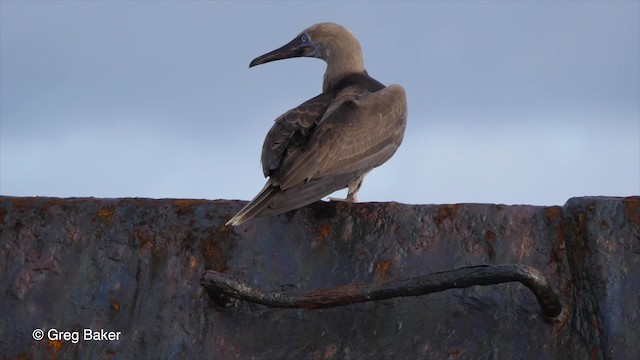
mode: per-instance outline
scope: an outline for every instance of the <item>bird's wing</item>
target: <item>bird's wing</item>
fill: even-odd
[[[276,119],[274,124],[268,133],[263,144],[261,160],[265,177],[270,176],[278,171],[284,159],[293,156],[306,143],[328,108],[332,102],[335,93],[324,93],[305,102],[299,106],[285,113]]]
[[[398,85],[391,85],[381,90],[371,93],[357,86],[346,87],[338,93],[302,150],[284,160],[278,172],[278,182],[283,191],[314,179],[319,181],[323,178],[341,177],[345,175],[361,176],[388,160],[395,152],[402,141],[406,123],[407,114],[406,95],[404,89]]]

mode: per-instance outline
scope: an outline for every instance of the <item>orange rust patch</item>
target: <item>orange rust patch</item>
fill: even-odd
[[[195,256],[191,256],[190,259],[189,265],[191,269],[192,269],[196,268],[198,264],[196,259]]]
[[[47,347],[51,355],[53,356],[63,347],[64,343],[64,341],[60,340],[50,340],[47,345]]]
[[[114,215],[113,214],[113,210],[109,209],[100,209],[98,212],[98,216],[102,217],[106,217]]]
[[[331,231],[329,226],[327,225],[323,225],[318,231],[322,236],[326,236],[330,235]]]
[[[173,202],[176,206],[185,207],[189,206],[195,201],[183,199],[174,199]]]
[[[112,209],[99,209],[97,215],[96,220],[100,220],[109,222],[113,220],[114,210]]]
[[[560,206],[553,206],[549,207],[546,207],[544,210],[546,215],[550,220],[554,221],[560,218],[562,214],[562,210]]]
[[[312,241],[311,245],[314,249],[318,247],[331,234],[331,229],[328,225],[324,225],[319,228],[315,228],[315,236]]]
[[[438,213],[434,218],[434,222],[439,230],[440,226],[444,220],[457,214],[459,210],[459,206],[457,205],[448,205],[444,206],[440,206]]]
[[[113,312],[118,313],[119,313],[121,306],[121,304],[116,300],[111,300],[111,302],[110,307]]]
[[[484,236],[485,240],[490,241],[496,241],[494,240],[498,237],[497,236],[493,231],[489,230],[487,230],[486,232],[485,230]]]
[[[331,232],[331,228],[327,225],[324,225],[317,230],[317,234],[320,238],[320,240],[323,240],[330,236]]]
[[[386,261],[387,262],[381,262],[377,261],[375,264],[375,268],[380,278],[385,279],[388,272],[390,266],[390,262]]]
[[[177,209],[177,213],[179,216],[183,216],[188,214],[192,211],[192,207],[197,205],[201,202],[195,200],[179,199],[175,199],[171,202],[176,208]]]

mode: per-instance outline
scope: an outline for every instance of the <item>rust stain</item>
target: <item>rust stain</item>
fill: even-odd
[[[326,347],[324,355],[324,359],[331,359],[335,356],[337,351],[337,347],[335,343],[332,343]]]
[[[578,215],[578,219],[580,223],[583,223],[585,219],[585,215],[584,212],[580,211]]]
[[[114,209],[102,209],[98,210],[97,215],[93,220],[95,221],[99,220],[103,221],[110,222],[113,220],[114,213]]]
[[[561,289],[564,282],[562,272],[563,267],[562,265],[565,255],[564,248],[565,250],[565,241],[562,216],[562,207],[558,206],[552,206],[544,208],[544,211],[547,218],[547,223],[554,226],[555,235],[555,239],[552,240],[553,245],[549,257],[548,266],[554,266],[556,270],[555,272],[560,282],[560,287]]]
[[[156,239],[155,234],[151,230],[144,228],[137,228],[133,230],[133,234],[134,238],[138,241],[139,248],[143,248],[147,245],[152,248],[155,247]]]
[[[318,231],[322,237],[330,235],[331,231],[329,226],[327,225],[323,225]]]
[[[313,230],[315,234],[312,239],[311,246],[313,249],[317,249],[327,238],[331,233],[331,229],[329,225],[324,225],[318,228],[316,227],[315,226]]]
[[[197,260],[195,256],[191,256],[190,258],[189,265],[191,269],[195,269],[196,268],[198,264]]]
[[[190,214],[192,211],[192,207],[198,205],[198,202],[194,200],[180,199],[173,199],[172,202],[175,207],[176,207],[178,216],[182,216]]]
[[[119,313],[121,306],[121,305],[117,300],[113,299],[112,298],[110,306],[111,310],[115,313]]]
[[[223,272],[228,269],[227,262],[230,257],[230,249],[233,243],[233,238],[234,232],[226,230],[220,231],[217,227],[212,227],[209,231],[213,236],[208,238],[204,238],[201,243],[202,255],[204,263],[205,269],[210,270],[214,270],[218,272]]]
[[[486,232],[485,230],[484,236],[485,240],[490,241],[495,241],[497,236],[493,231],[489,230],[487,230]]]
[[[559,206],[552,206],[550,207],[546,207],[544,210],[546,215],[549,220],[554,221],[555,221],[561,218],[562,212],[562,208]]]
[[[548,265],[551,266],[555,264],[555,273],[560,282],[560,287],[562,292],[564,281],[562,272],[563,268],[562,264],[565,258],[566,254],[564,250],[565,248],[565,236],[562,224],[562,222],[559,222],[554,226],[555,236],[549,257]]]
[[[485,240],[486,244],[485,249],[488,256],[492,261],[494,259],[496,254],[495,251],[494,245],[497,237],[496,233],[490,230],[488,230],[484,232],[483,236]]]
[[[209,203],[218,203],[221,201],[215,201],[200,199],[172,199],[172,201],[175,205],[183,207],[187,207],[198,206]],[[222,201],[223,203],[227,201]]]
[[[222,233],[227,233],[233,231],[234,227],[232,226],[223,225],[217,230]],[[227,218],[227,221],[231,219],[231,217],[230,216],[228,220]]]
[[[597,333],[602,333],[603,331],[602,325],[601,324],[598,318],[594,316],[593,315],[591,321],[593,328],[594,328],[599,332]]]
[[[193,200],[183,199],[174,199],[173,202],[176,206],[182,207],[186,207],[190,206],[195,203],[194,202]]]
[[[459,210],[459,206],[457,205],[444,205],[446,206],[441,206],[438,211],[438,214],[434,217],[434,221],[436,225],[437,228],[439,229],[444,220],[457,214]]]
[[[375,269],[378,274],[380,278],[384,280],[386,277],[390,266],[390,262],[388,261],[383,262],[377,261],[375,264]]]
[[[632,197],[624,199],[624,212],[625,218],[629,220],[633,225],[640,227],[640,197]]]
[[[587,222],[585,221],[586,217],[585,213],[581,210],[578,214],[578,216],[577,233],[581,235],[579,237],[580,241],[580,245],[584,247],[584,241],[583,236],[586,232],[586,230]]]
[[[450,357],[456,358],[460,356],[462,354],[462,350],[458,348],[454,348],[449,351]]]
[[[212,358],[236,359],[240,359],[240,350],[238,345],[234,344],[232,339],[226,336],[221,334],[222,335],[217,335],[215,340],[216,346],[216,352]]]
[[[221,247],[213,241],[207,241],[203,247],[203,254],[205,258],[205,263],[207,263],[207,269],[212,269],[218,272],[223,272],[227,269],[226,262],[228,256],[225,255]]]
[[[555,228],[556,236],[561,247],[564,247],[565,243],[565,236],[564,231],[562,227],[562,224],[561,223],[557,225],[556,226]]]
[[[47,344],[47,348],[50,355],[50,358],[55,358],[56,353],[63,347],[64,343],[64,341],[60,340],[49,340]]]

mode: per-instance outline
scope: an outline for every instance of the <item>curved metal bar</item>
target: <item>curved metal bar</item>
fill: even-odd
[[[219,304],[231,297],[275,308],[297,308],[314,309],[340,306],[363,302],[382,300],[398,297],[419,296],[455,288],[465,288],[477,285],[491,285],[510,282],[520,282],[533,292],[545,316],[552,318],[557,317],[563,311],[559,296],[555,293],[542,273],[535,268],[518,264],[484,265],[467,267],[401,280],[390,280],[374,284],[353,284],[311,291],[299,294],[263,291],[225,274],[209,270],[204,273],[200,282],[207,290],[214,301]]]

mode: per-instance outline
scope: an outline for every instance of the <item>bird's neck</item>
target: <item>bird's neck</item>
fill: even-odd
[[[346,77],[353,74],[365,73],[363,57],[361,51],[347,51],[342,53],[336,52],[327,60],[327,68],[324,75],[323,88],[323,92],[328,92],[332,90]]]

